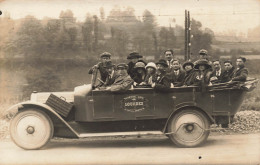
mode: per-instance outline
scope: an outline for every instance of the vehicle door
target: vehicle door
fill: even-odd
[[[92,94],[93,98],[93,107],[94,105],[93,112],[93,119],[98,120],[115,120],[115,117],[114,112],[115,114],[114,107],[114,95],[111,91],[99,90],[93,90]]]
[[[151,119],[155,118],[154,109],[154,93],[152,88],[134,88],[136,89],[126,91],[126,92],[118,94],[114,93],[114,104],[115,114],[117,118],[117,119],[126,120],[134,120]]]

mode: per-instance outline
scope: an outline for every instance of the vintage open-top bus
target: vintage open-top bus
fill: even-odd
[[[177,145],[181,147],[194,147],[203,143],[207,138],[210,132],[210,126],[213,122],[225,126],[232,121],[232,119],[240,107],[246,92],[253,90],[256,87],[258,80],[254,79],[249,79],[245,82],[241,83],[237,82],[220,84],[209,86],[204,90],[195,86],[170,88],[167,92],[160,92],[156,91],[152,88],[133,88],[125,92],[119,93],[104,90],[92,89],[91,84],[77,87],[71,92],[64,92],[32,93],[30,100],[13,106],[12,108],[17,108],[18,112],[11,121],[10,130],[12,140],[20,147],[26,149],[38,149],[44,146],[53,136],[58,137],[81,138],[103,136],[138,135],[166,135]]]

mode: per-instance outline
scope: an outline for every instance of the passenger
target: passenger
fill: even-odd
[[[173,85],[174,86],[179,86],[184,79],[185,75],[185,72],[184,71],[180,69],[180,62],[177,60],[173,60],[172,65],[172,71],[168,74],[171,82]]]
[[[158,60],[160,61],[156,63],[157,67],[157,69],[156,73],[153,77],[153,82],[151,86],[156,90],[161,91],[167,91],[171,86],[170,80],[169,79],[167,75],[166,74],[166,70],[168,66],[167,62],[165,60],[161,59],[162,60]]]
[[[202,59],[197,62],[197,63],[194,67],[194,69],[197,69],[197,75],[195,80],[195,84],[198,85],[202,85],[200,86],[204,87],[208,85],[209,85],[210,79],[210,75],[213,73],[210,71],[211,67],[208,62],[207,60],[203,59]]]
[[[89,74],[93,74],[94,70],[98,69],[100,73],[101,79],[104,83],[105,82],[108,75],[108,74],[105,68],[104,67],[106,64],[106,62],[111,61],[111,54],[107,52],[102,53],[100,56],[101,60],[102,61],[92,67],[89,71]]]
[[[107,87],[112,85],[114,83],[116,76],[114,67],[116,66],[113,64],[112,63],[110,60],[105,66],[106,72],[107,70],[108,75],[105,82],[104,83],[103,87]]]
[[[111,86],[112,87],[107,87],[107,91],[108,90],[115,92],[122,92],[126,91],[131,88],[131,84],[132,85],[134,81],[132,79],[128,74],[127,71],[127,66],[128,68],[127,64],[123,63],[119,64],[118,64],[116,68],[117,68],[115,81],[114,82]]]
[[[225,71],[223,72],[222,77],[220,82],[222,83],[229,82],[232,78],[232,77],[234,74],[235,69],[232,64],[232,62],[228,60],[229,61],[225,61],[224,64]]]
[[[210,81],[212,83],[217,83],[221,82],[222,77],[223,73],[221,67],[220,61],[218,60],[214,61],[213,62],[214,70],[211,75],[210,78],[211,76]]]
[[[138,85],[143,82],[144,82],[146,73],[145,66],[146,65],[142,62],[137,62],[134,67],[133,79],[135,83],[133,84]]]
[[[135,52],[130,53],[127,57],[128,61],[129,59],[130,61],[128,64],[128,71],[127,69],[128,74],[132,77],[130,78],[134,78],[134,67],[135,65],[142,57],[139,53]]]
[[[171,49],[167,49],[166,51],[165,49],[164,56],[165,54],[165,59],[167,62],[168,68],[169,68],[167,72],[170,72],[170,68],[172,68],[173,64],[172,64],[174,59],[175,61],[176,59],[174,56],[174,51]]]
[[[188,61],[183,64],[183,68],[185,71],[185,75],[183,81],[179,84],[175,85],[178,86],[191,86],[195,84],[195,80],[197,75],[195,70],[194,69],[194,64],[192,62]]]
[[[99,84],[95,86],[94,87],[93,89],[97,88],[102,90],[103,89],[108,86],[112,85],[115,78],[114,70],[114,66],[111,61],[107,61],[109,62],[106,62],[104,66],[103,66],[107,73],[108,74],[105,81],[103,81],[99,79]]]
[[[242,82],[246,81],[248,74],[248,69],[246,68],[245,67],[246,58],[242,57],[238,57],[240,58],[237,58],[236,65],[237,63],[237,70],[235,71],[233,76],[232,77],[231,81],[242,81]]]
[[[152,79],[156,72],[157,68],[155,63],[154,62],[150,62],[145,66],[146,72],[146,74],[144,82],[139,85],[151,85],[152,83]]]
[[[207,60],[210,66],[211,65],[213,64],[212,63],[208,58],[208,51],[204,49],[201,49],[199,52],[199,58],[200,59],[194,62],[194,65],[196,65],[199,60],[205,60]],[[211,67],[212,69],[212,65]]]

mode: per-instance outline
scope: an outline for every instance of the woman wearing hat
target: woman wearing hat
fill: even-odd
[[[135,85],[142,83],[145,79],[146,72],[145,68],[145,64],[142,62],[137,62],[134,67],[133,74],[133,79],[135,83]]]
[[[153,82],[151,86],[155,89],[159,91],[166,91],[171,87],[171,83],[167,75],[166,74],[166,70],[168,67],[168,65],[166,61],[162,59],[160,60],[156,63],[157,69],[155,76],[153,78]]]
[[[131,53],[127,56],[128,61],[129,59],[130,61],[128,64],[128,71],[127,69],[129,76],[130,74],[131,78],[134,78],[134,68],[136,63],[140,61],[140,62],[146,63],[140,60],[140,58],[144,57],[142,56],[137,52],[133,52]]]
[[[211,69],[211,65],[209,65],[208,61],[204,59],[200,60],[199,59],[194,67],[196,70],[197,68],[197,75],[195,81],[198,85],[200,84],[203,88],[206,85],[208,85],[210,81]]]
[[[196,72],[194,69],[194,64],[192,62],[188,61],[184,63],[183,66],[184,71],[185,69],[185,74],[184,78],[182,82],[176,85],[176,87],[179,86],[190,86],[195,84]]]
[[[145,67],[146,71],[146,75],[144,80],[145,81],[140,84],[141,85],[151,85],[152,83],[152,79],[156,72],[156,70],[157,68],[155,63],[153,62],[149,62]]]

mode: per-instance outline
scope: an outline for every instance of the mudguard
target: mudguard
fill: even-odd
[[[9,111],[13,109],[17,108],[18,111],[17,112],[22,109],[24,108],[31,107],[38,107],[40,111],[41,110],[43,109],[49,112],[55,116],[56,117],[69,128],[72,132],[72,133],[76,135],[76,137],[79,137],[79,135],[65,120],[56,112],[49,106],[47,104],[31,101],[27,101],[19,103],[15,105],[14,105],[8,109],[6,110]]]
[[[206,115],[212,124],[213,123],[216,121],[212,118],[212,116],[210,115],[205,111],[201,108],[196,105],[195,103],[191,102],[185,102],[187,103],[182,103],[178,105],[176,105],[176,107],[174,111],[172,111],[172,112],[169,116],[162,131],[164,133],[168,132],[167,131],[167,126],[172,116],[173,116],[177,113],[183,109],[190,108],[192,108],[200,111]]]

